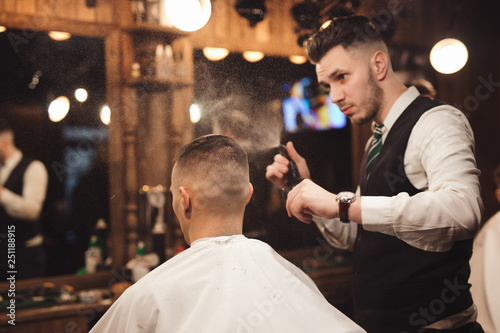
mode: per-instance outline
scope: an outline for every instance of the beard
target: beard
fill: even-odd
[[[358,116],[358,118],[351,118],[352,123],[356,125],[363,125],[372,122],[374,118],[381,109],[383,101],[384,93],[382,89],[378,84],[375,79],[371,71],[369,73],[367,94],[360,104],[362,108],[361,112]]]

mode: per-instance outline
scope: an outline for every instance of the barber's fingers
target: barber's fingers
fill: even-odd
[[[286,204],[286,209],[289,217],[295,216],[299,220],[307,224],[311,223],[312,219],[312,212],[307,208],[307,204],[303,197],[303,193],[301,190],[303,181],[288,193]]]
[[[286,206],[287,212],[290,217],[293,216],[305,223],[311,223],[313,215],[330,219],[334,217],[336,213],[335,208],[335,201],[336,197],[335,194],[329,192],[314,183],[310,179],[305,179],[292,190],[288,195]]]
[[[297,152],[292,142],[290,141],[286,143],[287,152],[290,157],[295,163],[297,166],[300,175],[302,179],[309,178],[310,178],[310,172],[308,168],[306,160]]]
[[[287,158],[286,158],[280,154],[276,154],[274,158],[274,162],[266,167],[266,178],[269,180],[279,188],[281,189],[285,186],[286,182],[285,175],[288,171],[288,166],[289,162]]]

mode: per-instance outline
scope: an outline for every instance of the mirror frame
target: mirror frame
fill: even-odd
[[[105,54],[106,96],[107,102],[112,111],[110,124],[108,126],[108,165],[110,202],[109,200],[110,227],[113,233],[110,255],[113,259],[112,269],[119,270],[127,261],[125,247],[126,241],[125,214],[125,210],[135,213],[134,207],[126,209],[125,200],[126,196],[124,182],[125,165],[124,156],[124,132],[122,128],[122,115],[121,83],[122,79],[121,28],[115,24],[109,24],[69,21],[58,19],[48,20],[41,26],[28,24],[37,21],[34,16],[18,14],[19,15],[3,15],[2,24],[8,29],[15,29],[23,31],[27,40],[35,32],[42,32],[54,30],[59,31],[65,31],[78,36],[98,38],[102,38],[104,42]],[[60,277],[48,276],[44,280],[68,281],[70,284],[76,275],[64,275]],[[86,286],[91,285],[94,279],[92,275],[78,277]],[[26,285],[30,285],[31,279],[35,284],[40,278],[21,280]],[[4,286],[3,282],[0,286],[0,291]],[[94,282],[99,285],[99,278]]]

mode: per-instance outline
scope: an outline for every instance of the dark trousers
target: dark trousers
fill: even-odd
[[[422,333],[484,333],[484,331],[479,323],[475,322],[473,323],[467,324],[457,329],[449,330],[425,329]]]

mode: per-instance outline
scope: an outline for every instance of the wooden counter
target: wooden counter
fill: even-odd
[[[4,311],[0,312],[0,333],[61,333],[59,332],[83,333],[88,332],[89,326],[107,310],[111,304],[111,300],[104,300],[97,303],[91,304],[77,303],[19,309],[15,309],[15,326],[9,323],[12,318],[9,317],[9,313]],[[15,288],[16,292],[28,290],[34,286],[39,285],[46,282],[53,283],[57,286],[66,284],[74,287],[76,291],[101,288],[108,288],[112,283],[118,280],[111,271],[107,271],[89,275],[85,275],[79,276],[71,275],[23,280],[15,283]],[[0,284],[0,291],[4,292],[9,290],[10,285],[7,281]]]

